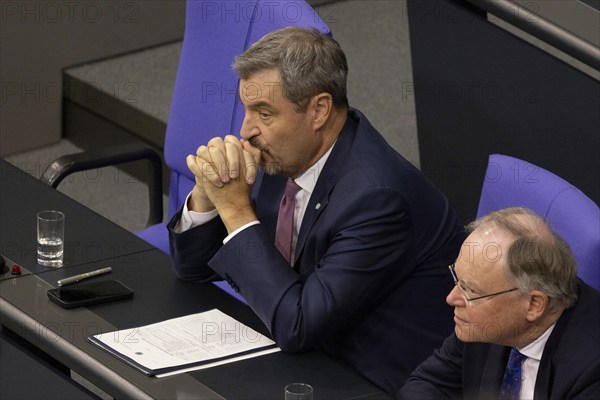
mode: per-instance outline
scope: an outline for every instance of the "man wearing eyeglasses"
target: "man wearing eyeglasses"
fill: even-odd
[[[551,230],[541,218],[528,209],[511,208],[494,212],[472,223],[456,263],[449,267],[455,286],[447,297],[447,303],[454,307],[455,330],[439,349],[413,372],[397,396],[401,399],[441,399],[445,398],[482,399],[600,399],[600,293],[576,277],[576,261],[567,244]]]

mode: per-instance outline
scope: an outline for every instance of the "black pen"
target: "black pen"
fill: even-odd
[[[81,274],[70,277],[57,281],[59,287],[60,287],[76,283],[82,280],[96,276],[111,272],[113,268],[109,267]]]

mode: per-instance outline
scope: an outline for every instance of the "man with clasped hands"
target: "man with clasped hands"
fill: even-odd
[[[394,393],[405,378],[452,330],[451,312],[444,308],[443,297],[452,284],[447,278],[447,265],[456,258],[464,233],[445,197],[413,166],[389,146],[359,111],[349,108],[346,93],[347,60],[337,42],[314,30],[287,28],[268,34],[235,59],[234,68],[240,77],[239,94],[246,113],[238,140],[236,136],[215,137],[186,160],[197,181],[186,203],[169,224],[173,265],[178,278],[202,282],[224,279],[241,294],[271,332],[273,338],[283,351],[297,352],[315,348],[344,361],[387,392]],[[289,217],[290,230],[282,240],[284,221]]]

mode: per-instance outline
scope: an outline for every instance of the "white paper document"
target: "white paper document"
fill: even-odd
[[[272,340],[216,309],[209,311],[173,319],[150,325],[100,334],[89,337],[90,341],[108,351],[146,374],[160,377],[223,364],[280,350]]]

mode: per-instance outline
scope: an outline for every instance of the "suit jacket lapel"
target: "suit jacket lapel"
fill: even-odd
[[[295,256],[295,260],[298,260],[306,242],[306,240],[311,229],[314,225],[322,211],[328,206],[329,195],[335,184],[335,182],[327,182],[326,186],[319,184],[314,188],[316,189],[311,196],[304,215],[296,244]]]
[[[306,242],[308,236],[319,216],[328,205],[329,197],[339,178],[339,174],[345,164],[347,157],[350,152],[358,126],[350,113],[345,124],[324,167],[319,176],[314,192],[312,193],[303,218],[297,241],[295,253],[295,260],[298,260]]]
[[[269,238],[274,244],[279,207],[285,188],[287,178],[282,175],[267,175],[261,172],[256,182],[257,192],[253,195],[260,200],[254,203],[256,213],[259,220],[264,227]]]
[[[490,345],[488,356],[482,370],[482,376],[480,386],[486,392],[480,392],[480,396],[485,396],[481,398],[498,398],[500,387],[504,374],[510,352],[510,348],[504,346],[494,345]]]

